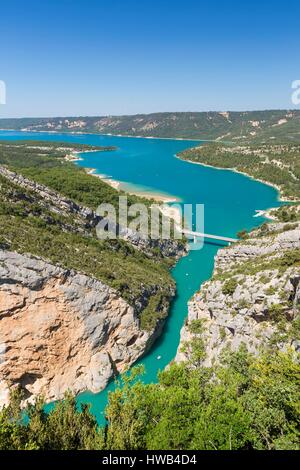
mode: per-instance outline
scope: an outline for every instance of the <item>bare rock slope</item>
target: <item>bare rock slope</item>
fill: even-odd
[[[248,351],[256,354],[260,348],[274,344],[281,348],[289,346],[300,349],[299,332],[295,327],[295,322],[299,316],[300,292],[300,224],[272,224],[251,233],[249,239],[220,250],[215,259],[215,269],[212,279],[205,283],[189,304],[188,318],[181,332],[181,339],[176,359],[179,362],[187,359],[189,354],[185,346],[198,336],[203,339],[206,354],[205,365],[210,365],[219,360],[222,352],[226,348],[235,351],[243,344],[247,347]],[[202,326],[198,332],[193,327],[199,319]]]
[[[151,332],[141,331],[134,309],[112,289],[99,281],[76,272],[62,269],[37,258],[0,250],[0,406],[8,402],[10,386],[20,385],[25,392],[25,398],[29,399],[41,394],[49,401],[61,398],[67,389],[77,393],[87,389],[97,392],[104,388],[112,376],[117,372],[122,372],[137,359],[146,348],[151,337]]]

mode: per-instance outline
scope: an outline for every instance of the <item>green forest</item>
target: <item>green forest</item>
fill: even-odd
[[[42,398],[25,410],[28,419],[24,420],[24,411],[20,407],[21,396],[16,392],[12,395],[11,404],[0,412],[0,449],[55,450],[189,450],[300,450],[300,365],[290,350],[285,353],[274,351],[265,352],[255,359],[242,348],[236,353],[225,354],[219,366],[206,368],[201,365],[204,358],[201,338],[196,338],[193,343],[190,352],[190,358],[188,364],[174,365],[160,374],[158,384],[144,385],[139,378],[143,371],[139,367],[119,380],[117,389],[110,394],[106,414],[107,426],[99,428],[95,419],[86,406],[77,407],[75,398],[69,394],[47,415]]]

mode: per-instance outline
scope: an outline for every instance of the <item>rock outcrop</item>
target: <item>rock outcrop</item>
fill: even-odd
[[[249,351],[255,354],[263,347],[277,341],[277,347],[284,349],[288,344],[300,350],[300,341],[290,327],[299,314],[300,292],[300,224],[271,224],[262,237],[261,230],[254,231],[247,240],[241,242],[219,251],[215,259],[215,269],[212,279],[205,283],[189,303],[188,319],[181,332],[181,339],[176,358],[178,362],[188,359],[188,353],[183,346],[195,338],[195,330],[191,326],[195,320],[200,320],[203,327],[201,331],[201,337],[204,342],[206,357],[203,365],[211,365],[218,360],[225,347],[235,352],[243,343]]]
[[[123,300],[116,291],[99,281],[76,272],[56,267],[38,258],[0,250],[0,406],[8,402],[9,388],[18,384],[24,390],[26,399],[30,400],[41,394],[48,402],[61,398],[66,390],[71,390],[76,394],[86,389],[97,392],[104,388],[115,374],[123,371],[135,361],[147,348],[153,339],[153,332],[141,331],[135,309]]]

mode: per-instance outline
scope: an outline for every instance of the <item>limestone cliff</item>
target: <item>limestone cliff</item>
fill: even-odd
[[[147,348],[153,337],[153,332],[141,331],[135,309],[124,301],[117,292],[99,281],[76,272],[57,267],[37,258],[0,250],[0,405],[7,403],[10,387],[19,384],[25,392],[25,397],[29,399],[41,394],[49,401],[61,398],[67,389],[77,393],[88,389],[96,393],[104,388],[114,374],[123,371],[137,359]]]
[[[274,223],[252,232],[247,239],[224,249],[220,249],[215,259],[215,267],[212,279],[205,283],[189,303],[188,318],[181,332],[181,340],[176,358],[179,362],[188,358],[188,351],[184,346],[199,335],[203,339],[206,354],[205,365],[210,365],[219,360],[224,347],[236,351],[243,342],[249,352],[257,353],[259,349],[265,346],[275,345],[281,349],[289,345],[300,350],[300,334],[294,323],[299,317],[300,289],[300,223],[290,224]],[[201,320],[202,329],[200,335],[192,327],[194,320]]]

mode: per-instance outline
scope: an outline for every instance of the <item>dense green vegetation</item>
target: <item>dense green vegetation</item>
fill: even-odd
[[[29,406],[26,410],[28,418],[28,423],[24,425],[24,411],[21,407],[21,401],[22,395],[17,391],[11,394],[10,405],[0,412],[0,450],[54,450],[99,449],[103,448],[103,435],[102,431],[97,429],[97,424],[94,418],[89,412],[87,407],[82,407],[79,413],[77,409],[75,398],[69,394],[66,394],[64,401],[59,402],[50,414],[46,415],[44,411],[44,404],[42,399],[38,400],[34,406]]]
[[[111,396],[107,412],[109,423],[107,438],[108,446],[115,449],[189,449],[212,450],[258,449],[299,449],[300,399],[299,389],[300,371],[299,364],[294,362],[292,355],[278,353],[273,356],[265,355],[255,359],[242,350],[238,353],[224,358],[222,366],[211,368],[200,367],[198,358],[202,359],[201,346],[194,345],[191,368],[184,365],[175,365],[160,375],[159,385],[144,385],[137,383],[131,389],[128,385]]]
[[[256,179],[265,181],[279,187],[282,194],[285,198],[300,201],[300,145],[294,144],[243,145],[228,145],[212,143],[196,148],[182,152],[179,156],[183,159],[220,168],[236,169],[236,170],[247,174]]]
[[[42,142],[36,141],[8,142],[0,141],[0,165],[4,165],[16,172],[28,178],[44,185],[75,201],[79,204],[95,210],[103,202],[113,205],[117,215],[119,211],[119,196],[127,196],[128,206],[138,203],[143,203],[149,210],[154,201],[138,196],[128,194],[122,191],[117,191],[99,178],[92,177],[87,173],[85,169],[75,165],[65,159],[66,151],[86,151],[90,150],[113,151],[115,147],[99,147],[84,145],[70,144],[65,147],[65,143]]]
[[[170,138],[179,138],[211,140],[219,139],[224,141],[247,142],[300,142],[300,111],[271,110],[269,111],[234,112],[223,113],[217,112],[177,112],[144,114],[129,116],[89,117],[46,118],[0,119],[0,128],[5,129],[66,132],[107,133],[138,136],[136,135]]]
[[[65,160],[65,156],[69,149],[72,151],[83,151],[92,150],[113,151],[114,147],[98,147],[85,145],[32,141],[11,142],[0,141],[0,165],[4,165],[13,170],[33,180],[46,185],[51,188],[81,204],[91,208],[95,210],[102,201],[113,204],[118,210],[119,198],[120,193],[98,178],[94,178],[87,174],[85,170]],[[152,203],[144,198],[128,195],[128,203],[133,204],[137,202],[142,202],[148,206]]]
[[[174,259],[163,259],[159,251],[154,249],[147,254],[135,249],[129,244],[121,240],[99,240],[95,235],[95,230],[87,227],[85,220],[70,214],[62,214],[59,207],[48,207],[43,198],[33,191],[26,190],[0,176],[0,247],[10,250],[36,255],[65,268],[74,269],[96,278],[117,289],[121,296],[134,305],[142,300],[144,307],[141,313],[141,326],[146,329],[155,327],[157,321],[167,314],[166,308],[174,289],[174,283],[169,273],[169,268]],[[87,175],[85,171],[61,159],[65,152],[44,143],[27,143],[20,145],[0,143],[0,163],[36,181],[43,183],[76,201],[90,207],[95,208],[102,202],[110,202],[118,208],[118,192],[97,178]],[[129,203],[141,201],[138,197],[129,197]],[[150,293],[155,294],[151,298]]]
[[[265,354],[255,359],[242,348],[235,354],[224,354],[222,365],[208,369],[201,365],[203,351],[200,337],[194,345],[189,364],[173,365],[168,370],[161,373],[158,384],[143,385],[136,377],[142,371],[138,369],[123,378],[115,392],[111,393],[106,411],[107,425],[104,429],[97,428],[96,422],[86,407],[77,411],[75,399],[69,395],[48,414],[44,413],[42,400],[27,409],[30,420],[25,424],[19,407],[20,397],[15,393],[9,407],[0,412],[0,449],[37,449],[50,450],[98,449],[135,450],[141,449],[156,450],[252,450],[300,450],[300,366],[292,352]]]
[[[86,144],[59,142],[53,142],[33,140],[8,141],[2,140],[0,141],[1,155],[1,164],[12,164],[12,159],[17,167],[36,166],[36,165],[51,166],[56,162],[64,158],[67,153],[93,151],[114,151],[116,148],[112,146],[105,147]]]

